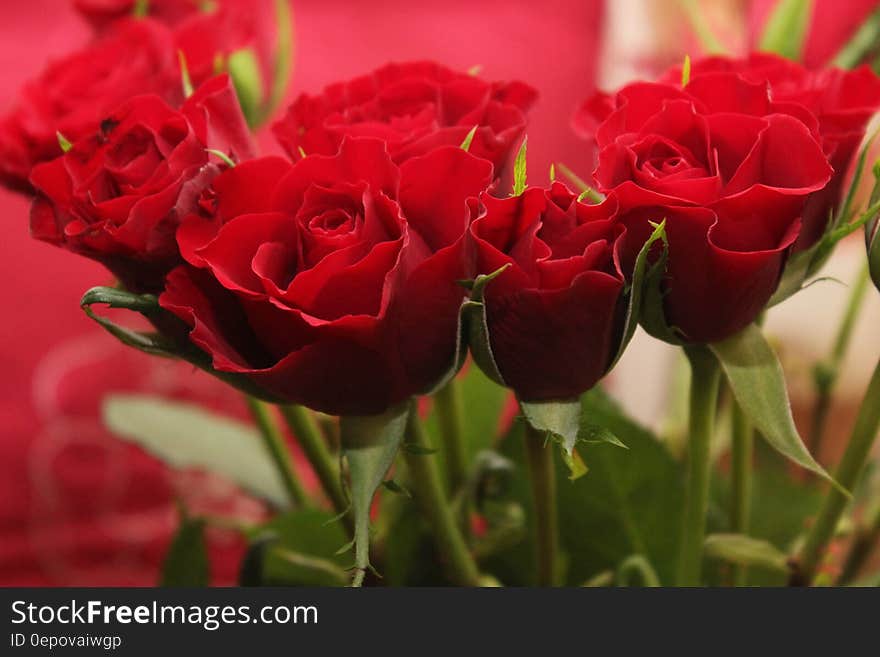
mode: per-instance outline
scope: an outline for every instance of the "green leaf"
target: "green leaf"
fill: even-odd
[[[724,46],[713,32],[703,14],[697,0],[679,0],[694,33],[698,40],[703,50],[707,54],[723,55],[727,52]]]
[[[337,547],[347,539],[344,527],[332,518],[331,513],[316,509],[303,509],[290,512],[276,517],[255,531],[252,541],[255,545],[269,537],[260,568],[260,584],[268,586],[345,586],[349,580],[346,568],[351,558],[343,553],[347,550],[337,552]]]
[[[761,567],[784,573],[788,572],[788,558],[786,554],[767,541],[740,534],[723,534],[719,533],[707,536],[704,545],[704,552],[707,556],[723,560],[737,565]]]
[[[789,59],[797,61],[801,59],[804,41],[812,12],[812,0],[778,0],[776,6],[768,19],[759,43],[759,50],[767,52],[773,52]]]
[[[291,9],[289,0],[275,0],[275,24],[277,28],[277,39],[275,57],[274,74],[268,102],[262,109],[261,122],[269,119],[275,110],[280,106],[284,99],[290,79],[294,61],[294,42]]]
[[[149,12],[149,0],[135,0],[134,5],[132,11],[132,16],[135,18],[142,18],[147,16]]]
[[[468,152],[476,132],[479,126],[475,124],[473,127],[467,134],[460,146],[461,149]]]
[[[190,518],[182,511],[180,525],[163,563],[159,586],[172,587],[203,587],[209,585],[209,566],[204,534],[204,521],[199,518]]]
[[[826,479],[834,485],[841,488],[810,454],[802,442],[794,423],[782,368],[775,353],[765,339],[759,326],[751,325],[733,337],[709,346],[720,362],[732,390],[744,413],[769,444],[790,460]]]
[[[841,49],[831,61],[832,66],[851,70],[861,63],[880,46],[880,8],[870,15],[868,19],[862,24],[852,37]]]
[[[186,57],[182,50],[178,50],[178,56],[181,78],[182,89],[184,97],[188,98],[192,95],[194,91],[192,82],[188,68]]]
[[[645,289],[648,284],[659,286],[662,275],[665,270],[668,248],[665,230],[665,219],[660,224],[656,225],[651,235],[639,251],[633,269],[632,281],[628,287],[627,296],[627,308],[622,337],[615,356],[609,368],[609,372],[620,359],[635,333],[641,317]],[[659,239],[663,245],[663,250],[659,260],[649,267],[648,260],[652,248]]]
[[[415,455],[431,455],[436,453],[438,451],[434,448],[428,447],[412,443],[403,443],[402,447],[407,453]]]
[[[260,124],[263,118],[262,110],[265,94],[265,89],[259,62],[252,48],[244,48],[230,54],[227,61],[228,72],[235,88],[242,111],[250,127],[255,128]]]
[[[257,431],[248,425],[223,417],[192,404],[167,400],[156,396],[119,394],[106,397],[102,407],[103,420],[108,429],[120,438],[136,444],[171,466],[177,468],[197,468],[223,476],[255,495],[268,501],[278,508],[285,508],[289,502],[283,483],[271,459],[264,449]]]
[[[64,154],[69,152],[73,146],[73,145],[60,131],[56,131],[56,135],[58,142],[59,146]]]
[[[571,169],[565,163],[560,162],[556,164],[562,174],[571,181],[584,197],[589,199],[595,203],[599,203],[605,198],[594,190],[581,178]]]
[[[527,135],[523,140],[515,159],[514,166],[514,179],[512,196],[519,196],[526,190],[527,162]]]
[[[355,525],[355,566],[357,570],[353,584],[359,587],[366,570],[370,568],[369,553],[369,513],[373,497],[393,462],[403,439],[409,408],[409,404],[402,404],[380,415],[370,416],[344,416],[340,418],[340,434],[342,450],[349,468],[351,501]]]

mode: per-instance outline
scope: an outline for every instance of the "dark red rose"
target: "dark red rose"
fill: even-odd
[[[319,96],[301,95],[290,107],[285,117],[273,126],[275,136],[294,160],[301,158],[300,148],[307,154],[333,154],[345,136],[368,136],[384,139],[395,162],[399,163],[443,145],[460,145],[473,126],[479,126],[470,148],[470,153],[491,161],[499,174],[523,134],[526,124],[525,114],[536,99],[536,91],[522,82],[488,83],[474,76],[453,71],[433,62],[412,62],[388,65],[362,77],[328,86]]]
[[[506,265],[510,266],[487,285],[484,296],[489,340],[494,361],[505,383],[524,401],[572,399],[594,386],[609,368],[618,349],[623,324],[623,304],[618,304],[625,282],[616,253],[625,229],[616,219],[617,202],[611,196],[598,206],[581,203],[564,185],[555,182],[549,191],[532,187],[519,196],[502,199],[482,195],[483,210],[471,225],[469,233],[476,246],[476,272],[487,275]]]
[[[133,16],[137,7],[138,0],[73,0],[74,7],[97,29],[102,31],[118,20]],[[169,25],[173,25],[188,16],[201,10],[205,4],[205,0],[146,0],[146,15]]]
[[[216,370],[244,374],[269,395],[333,414],[374,414],[434,385],[454,363],[458,310],[466,291],[456,283],[468,270],[463,240],[469,216],[466,200],[486,189],[492,178],[492,165],[455,147],[443,148],[396,166],[381,140],[348,138],[336,156],[311,155],[295,164],[279,157],[255,158],[217,176],[199,214],[188,217],[177,232],[181,253],[191,264],[172,271],[159,303],[192,326],[191,341],[211,355]]]
[[[650,231],[650,221],[668,220],[669,259],[665,301],[666,322],[687,342],[702,343],[723,340],[751,323],[763,308],[777,286],[790,248],[800,233],[802,212],[810,194],[823,189],[833,173],[818,141],[818,122],[802,105],[771,97],[766,82],[752,82],[735,73],[695,75],[685,89],[671,83],[634,83],[614,94],[611,112],[597,120],[596,140],[599,150],[599,163],[594,175],[602,191],[614,191],[620,203],[621,221],[628,227],[622,255],[628,269]]]
[[[25,85],[15,106],[0,122],[0,182],[15,189],[29,190],[28,180],[31,170],[37,163],[49,160],[61,154],[57,132],[72,142],[95,132],[101,119],[125,101],[137,95],[154,93],[173,103],[182,101],[179,67],[170,32],[161,24],[148,20],[133,20],[120,22],[117,29],[78,52],[51,63],[39,77]]]
[[[803,228],[795,247],[796,251],[810,247],[817,241],[827,227],[830,214],[841,198],[846,177],[866,130],[867,124],[880,107],[880,80],[867,66],[851,71],[833,68],[811,71],[794,62],[772,54],[754,54],[744,59],[714,57],[696,61],[692,67],[691,80],[720,73],[735,73],[756,84],[769,84],[771,97],[776,104],[803,107],[816,117],[821,144],[834,172],[831,182],[823,189],[811,195],[803,214]],[[673,70],[663,78],[671,83],[681,79],[680,70]]]
[[[253,146],[228,76],[219,76],[205,84],[177,111],[156,95],[138,96],[103,118],[97,130],[74,143],[72,149],[60,157],[35,167],[30,180],[38,195],[31,209],[31,228],[33,236],[104,263],[133,292],[161,290],[164,274],[181,261],[174,236],[180,218],[192,212],[202,191],[220,170],[221,161],[207,152],[208,148],[219,150],[235,160],[253,157]]]

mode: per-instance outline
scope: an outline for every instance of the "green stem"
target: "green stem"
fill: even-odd
[[[867,522],[856,535],[846,559],[837,583],[838,586],[845,586],[851,583],[858,575],[865,563],[880,541],[880,504],[873,510],[873,515],[869,515]]]
[[[291,432],[297,440],[320,482],[324,491],[331,502],[336,512],[341,514],[347,511],[349,506],[348,499],[343,489],[341,478],[337,463],[326,444],[322,433],[311,413],[305,407],[292,405],[281,405],[280,410]],[[343,519],[351,530],[352,524],[350,514],[346,514]]]
[[[686,347],[685,351],[690,362],[692,371],[690,395],[687,480],[683,534],[680,548],[677,586],[697,586],[701,585],[702,558],[709,494],[711,459],[711,441],[715,420],[720,380],[720,369],[716,360],[709,350],[704,347]]]
[[[833,391],[839,375],[841,365],[852,337],[853,331],[871,279],[867,263],[860,272],[858,277],[851,289],[846,308],[830,354],[827,360],[816,365],[813,373],[817,396],[811,423],[810,444],[812,453],[819,455],[824,436]]]
[[[853,490],[861,475],[880,427],[880,362],[878,362],[860,408],[848,445],[835,474],[835,479],[845,490]],[[837,526],[849,500],[838,488],[831,488],[823,501],[817,520],[811,528],[800,554],[798,566],[794,579],[807,585],[812,582],[818,565],[835,533]]]
[[[732,531],[739,534],[748,535],[750,522],[751,490],[752,483],[751,479],[754,444],[754,429],[746,417],[738,403],[734,400],[732,414],[732,463],[731,472],[732,484],[730,518]],[[737,565],[734,569],[734,586],[744,586],[747,578],[747,566]]]
[[[539,586],[555,586],[558,582],[557,566],[558,562],[558,526],[556,486],[556,476],[552,445],[548,445],[545,432],[534,429],[526,420],[525,448],[535,512],[537,561],[537,582]]]
[[[452,581],[461,586],[481,586],[482,582],[476,562],[470,552],[452,511],[451,506],[444,490],[436,460],[431,454],[417,453],[403,449],[403,453],[411,476],[410,480],[414,495],[430,528],[437,548]],[[407,419],[406,438],[408,443],[423,448],[430,448],[429,441],[414,406]]]
[[[302,507],[308,505],[308,498],[295,472],[290,452],[278,427],[271,415],[270,407],[265,403],[250,396],[245,397],[250,412],[254,419],[266,449],[277,468],[293,507]]]
[[[438,421],[442,438],[442,447],[445,458],[448,490],[452,496],[463,486],[467,478],[467,452],[465,438],[461,390],[457,380],[453,379],[436,393],[435,400]]]

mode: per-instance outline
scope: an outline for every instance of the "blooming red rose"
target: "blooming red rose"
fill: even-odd
[[[499,174],[526,127],[526,113],[536,98],[536,91],[522,82],[488,83],[474,76],[453,71],[433,62],[412,62],[387,65],[365,76],[329,86],[316,96],[302,94],[290,107],[285,117],[274,125],[275,136],[293,159],[300,159],[302,150],[307,154],[333,154],[345,136],[369,136],[384,139],[395,162],[399,163],[443,145],[460,145],[474,125],[478,127],[469,151],[475,155],[490,160]]]
[[[810,194],[824,188],[833,173],[819,143],[817,121],[802,105],[772,98],[765,82],[751,82],[732,72],[693,76],[686,88],[668,83],[635,83],[620,90],[606,106],[614,109],[597,118],[596,138],[600,156],[594,176],[603,191],[614,190],[621,205],[621,220],[628,229],[622,254],[627,267],[631,267],[650,230],[650,222],[666,218],[669,241],[668,276],[664,301],[666,320],[688,342],[701,343],[722,340],[748,325],[763,309],[778,284],[789,250],[800,233],[802,212]]]
[[[802,232],[795,246],[796,251],[810,247],[817,241],[827,227],[830,214],[841,198],[846,176],[863,138],[868,123],[873,115],[880,107],[880,80],[867,66],[851,71],[833,68],[811,71],[794,62],[772,54],[753,54],[743,59],[713,57],[700,60],[692,65],[691,79],[723,72],[733,72],[754,83],[769,84],[771,97],[778,105],[801,105],[816,117],[821,144],[834,172],[831,182],[823,189],[811,195],[804,210]],[[671,83],[680,78],[680,70],[672,70],[663,79]]]
[[[484,298],[489,341],[494,362],[505,383],[524,401],[572,399],[589,389],[605,374],[617,352],[623,327],[623,305],[619,303],[625,280],[616,254],[625,229],[616,219],[617,202],[611,196],[598,206],[581,203],[564,185],[555,182],[550,190],[532,188],[517,196],[499,200],[486,194],[481,197],[483,210],[470,226],[470,234],[476,246],[476,271],[485,275],[509,266],[485,287]]]
[[[148,20],[122,21],[117,29],[80,51],[51,63],[38,78],[25,85],[15,106],[0,122],[0,182],[15,189],[29,190],[28,178],[34,165],[61,155],[57,132],[72,142],[94,132],[102,118],[126,100],[140,94],[154,93],[175,104],[182,100],[179,69],[170,32],[161,24]]]
[[[182,224],[177,236],[182,254],[191,264],[172,271],[159,303],[192,326],[191,341],[211,355],[216,370],[244,375],[269,395],[337,415],[377,413],[435,384],[452,366],[456,347],[458,310],[465,292],[456,282],[467,272],[464,236],[469,215],[466,199],[483,191],[492,179],[492,165],[455,147],[443,148],[396,166],[381,140],[348,138],[336,156],[311,155],[295,164],[279,157],[255,158],[217,176],[200,214],[194,214]]]
[[[207,148],[216,149],[237,160],[253,156],[253,146],[228,76],[220,76],[203,85],[177,112],[156,95],[138,96],[103,118],[95,132],[79,140],[65,155],[35,167],[30,180],[38,194],[31,209],[31,228],[33,236],[102,262],[130,289],[136,292],[161,290],[163,275],[180,261],[174,234],[180,218],[192,211],[203,189],[218,172],[218,160],[211,164]]]

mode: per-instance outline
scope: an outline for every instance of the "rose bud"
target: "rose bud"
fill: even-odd
[[[776,290],[789,252],[801,232],[801,215],[811,194],[825,188],[833,173],[817,139],[815,118],[801,105],[773,100],[765,83],[750,82],[731,72],[694,77],[685,88],[664,83],[634,83],[617,92],[609,103],[591,106],[614,108],[597,122],[598,165],[594,175],[603,192],[614,191],[620,204],[620,219],[628,229],[621,253],[625,269],[630,270],[654,223],[667,219],[668,257],[662,312],[666,327],[645,325],[648,330],[668,340],[711,344],[733,335],[755,320]]]
[[[175,105],[182,100],[179,68],[171,34],[165,26],[150,20],[127,20],[119,23],[115,29],[78,52],[50,63],[40,76],[26,84],[12,110],[0,120],[0,183],[17,190],[29,191],[28,177],[34,165],[61,155],[58,132],[71,142],[96,132],[101,120],[126,100],[140,94],[156,94]]]
[[[774,54],[752,54],[744,59],[713,57],[695,61],[691,69],[691,84],[712,84],[700,78],[710,78],[719,73],[733,73],[754,84],[768,84],[773,102],[784,112],[790,112],[793,106],[803,107],[817,119],[820,144],[834,171],[832,179],[827,186],[811,195],[803,211],[801,232],[793,251],[802,251],[816,243],[829,226],[829,218],[840,201],[847,175],[871,118],[880,107],[880,79],[866,65],[853,71],[832,68],[810,71],[798,64]],[[673,69],[662,78],[671,84],[681,81],[681,69]]]
[[[549,190],[530,188],[520,195],[498,200],[486,194],[481,196],[482,208],[469,230],[476,252],[476,271],[483,275],[499,272],[485,287],[483,298],[488,341],[494,366],[503,383],[514,390],[522,401],[569,400],[592,388],[609,369],[619,349],[625,318],[625,305],[620,303],[625,281],[617,256],[625,229],[616,219],[617,201],[612,197],[597,205],[582,204],[562,183],[554,183]]]
[[[334,154],[345,136],[371,136],[386,140],[391,157],[398,163],[442,145],[460,145],[473,128],[477,126],[469,151],[476,156],[490,160],[500,175],[514,147],[522,137],[526,124],[526,113],[537,97],[536,91],[522,82],[486,82],[475,76],[453,71],[433,62],[411,62],[399,64],[390,64],[362,77],[328,86],[317,96],[302,94],[290,107],[285,117],[273,126],[276,138],[292,158],[299,159],[304,154]]]
[[[181,261],[174,236],[180,218],[192,212],[203,189],[220,170],[224,160],[211,156],[207,149],[214,150],[235,161],[252,157],[254,148],[228,76],[219,76],[200,87],[178,112],[155,95],[137,96],[104,118],[95,132],[76,141],[65,155],[35,167],[30,180],[37,193],[31,209],[31,229],[33,236],[103,263],[134,293],[161,291],[165,274]]]
[[[192,327],[189,340],[212,357],[214,370],[247,378],[268,397],[302,405],[333,415],[373,415],[433,386],[453,368],[457,351],[458,313],[466,292],[457,282],[466,275],[464,236],[469,216],[466,200],[486,189],[493,177],[491,164],[455,147],[442,148],[395,166],[382,140],[347,138],[335,156],[312,155],[294,164],[280,157],[266,157],[245,162],[217,177],[200,211],[186,218],[177,234],[181,252],[190,264],[171,271],[159,303]]]

